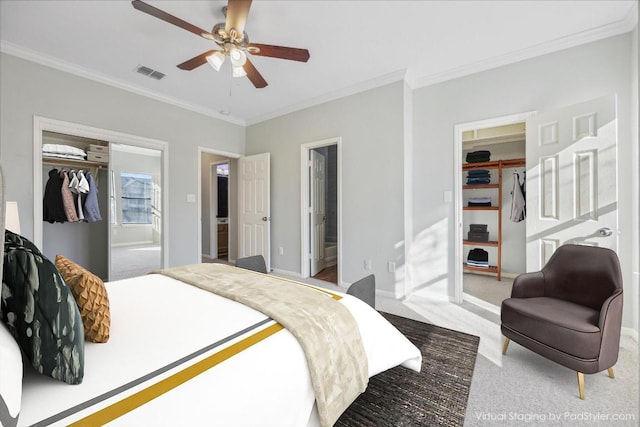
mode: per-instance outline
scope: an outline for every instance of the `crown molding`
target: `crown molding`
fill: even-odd
[[[635,1],[624,18],[618,21],[602,26],[580,32],[505,54],[442,72],[416,77],[407,81],[412,90],[447,81],[507,65],[551,53],[632,31],[638,22],[638,2]]]
[[[407,74],[407,70],[402,69],[363,82],[321,95],[317,97],[306,100],[300,103],[293,104],[271,112],[251,118],[246,121],[247,126],[255,124],[298,111],[335,100],[397,82],[403,80]]]
[[[168,96],[162,95],[148,89],[115,79],[90,69],[85,68],[75,64],[60,60],[51,56],[2,40],[0,40],[0,52],[33,62],[94,81],[114,87],[188,110],[223,121],[242,126],[246,126],[245,121],[236,117],[223,115],[218,112]]]

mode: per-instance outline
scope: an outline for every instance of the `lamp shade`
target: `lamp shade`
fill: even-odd
[[[236,78],[243,77],[247,75],[246,72],[242,66],[235,66],[235,65],[231,68],[233,68],[232,75]]]
[[[239,49],[235,48],[231,48],[229,52],[229,55],[232,63],[234,67],[243,66],[246,62],[247,58],[245,52]]]
[[[219,71],[223,63],[224,63],[225,57],[224,53],[220,52],[221,51],[217,51],[211,55],[207,56],[206,58],[209,64],[217,71]]]
[[[21,234],[18,210],[18,206],[17,202],[13,201],[7,201],[5,206],[5,228],[17,234]]]

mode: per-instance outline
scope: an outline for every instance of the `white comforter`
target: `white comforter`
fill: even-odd
[[[85,352],[85,375],[82,385],[71,386],[31,372],[26,372],[23,386],[22,407],[18,425],[30,425],[49,419],[45,424],[68,425],[152,385],[260,330],[273,325],[272,321],[176,366],[117,393],[111,391],[170,365],[180,359],[266,319],[265,315],[242,305],[162,275],[148,275],[107,284],[111,309],[111,338],[107,344],[86,343]],[[142,426],[153,425],[296,427],[317,424],[317,414],[314,408],[314,396],[304,353],[292,335],[283,329],[168,392],[113,420],[112,425]],[[401,364],[416,371],[420,371],[421,357],[419,350],[373,309],[359,299],[346,295],[340,301],[352,312],[359,326],[367,357],[370,376]],[[57,416],[75,405],[85,405],[84,409]],[[104,394],[114,395],[91,404],[85,403]]]

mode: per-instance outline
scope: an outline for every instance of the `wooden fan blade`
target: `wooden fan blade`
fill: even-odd
[[[248,78],[256,88],[265,88],[268,84],[252,63],[247,59],[243,67],[246,73]]]
[[[215,50],[210,50],[197,56],[182,63],[177,66],[179,69],[190,71],[206,63],[207,61],[207,57],[217,51]]]
[[[252,2],[251,0],[229,0],[227,8],[225,26],[225,31],[228,35],[232,29],[235,29],[239,38],[243,38],[244,29],[246,21]]]
[[[202,29],[183,20],[165,12],[140,0],[133,0],[132,4],[134,8],[164,21],[177,26],[209,40],[213,40],[213,35],[208,31]]]
[[[307,62],[310,57],[310,52],[306,49],[293,48],[287,47],[253,43],[251,43],[247,46],[251,47],[260,48],[259,52],[255,53],[251,52],[253,54],[259,56],[263,56],[303,62]]]

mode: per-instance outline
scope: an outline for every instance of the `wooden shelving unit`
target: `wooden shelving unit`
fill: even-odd
[[[48,157],[42,156],[42,164],[60,165],[76,167],[81,168],[104,168],[108,167],[108,163],[83,160],[77,160],[69,159],[54,157]]]
[[[463,185],[463,190],[488,189],[496,189],[498,192],[498,201],[497,206],[483,206],[463,207],[463,211],[493,211],[498,213],[497,224],[498,228],[496,241],[480,242],[464,240],[462,245],[482,247],[497,247],[497,263],[488,267],[480,267],[470,266],[464,263],[462,268],[467,271],[475,271],[496,274],[497,280],[501,280],[501,271],[502,221],[502,169],[507,168],[524,167],[526,163],[524,158],[513,159],[463,164],[462,170],[465,171],[481,169],[494,170],[498,171],[497,183],[493,184],[469,185]]]

